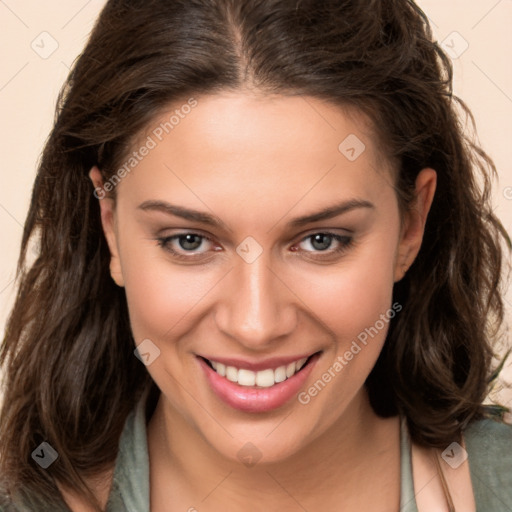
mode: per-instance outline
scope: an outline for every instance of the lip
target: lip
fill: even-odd
[[[295,396],[303,386],[313,369],[320,356],[318,352],[311,356],[307,364],[298,372],[286,380],[271,387],[263,388],[241,386],[226,379],[213,370],[201,356],[196,358],[202,369],[212,391],[225,403],[235,409],[246,412],[257,413],[272,411],[282,406]],[[219,362],[232,361],[230,365],[253,370],[252,368],[263,369],[271,368],[268,363],[277,364],[276,368],[283,365],[281,361],[291,362],[296,360],[291,358],[267,360],[261,363],[254,363],[252,367],[245,366],[243,361],[231,359],[212,359]]]
[[[268,369],[275,369],[281,366],[285,366],[293,362],[299,361],[300,359],[309,357],[313,354],[311,352],[306,354],[295,356],[271,358],[255,362],[234,358],[222,358],[205,356],[201,355],[200,357],[223,364],[226,366],[232,366],[238,369],[245,369],[253,371],[258,371]]]

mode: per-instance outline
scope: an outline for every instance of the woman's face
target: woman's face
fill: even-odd
[[[377,147],[369,125],[361,116],[309,97],[260,97],[239,93],[199,97],[174,107],[157,119],[134,146],[116,190],[117,201],[101,200],[103,224],[112,253],[111,272],[117,283],[125,287],[133,333],[151,375],[163,393],[168,414],[179,419],[221,454],[231,459],[256,448],[265,461],[280,460],[304,448],[328,430],[361,420],[362,411],[369,411],[363,385],[383,346],[390,319],[399,314],[402,305],[392,303],[392,288],[419,251],[424,222],[435,187],[435,172],[427,168],[419,176],[417,214],[405,217],[402,227],[391,170]],[[99,186],[97,169],[90,175]]]

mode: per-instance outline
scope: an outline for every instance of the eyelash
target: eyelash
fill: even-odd
[[[340,256],[351,248],[354,243],[353,237],[345,235],[341,235],[327,231],[319,231],[309,234],[302,238],[295,246],[320,234],[328,236],[338,243],[338,247],[332,250],[327,248],[325,251],[302,251],[308,253],[316,253],[321,257],[313,257],[319,260],[331,259],[335,256]],[[194,253],[190,251],[188,256],[172,249],[170,244],[173,240],[177,240],[188,235],[194,235],[201,238],[201,242],[205,240],[213,243],[213,240],[208,236],[195,232],[192,231],[188,232],[184,232],[174,235],[166,237],[161,237],[156,239],[160,247],[171,254],[176,259],[184,261],[192,261],[200,258],[204,258],[205,253]]]

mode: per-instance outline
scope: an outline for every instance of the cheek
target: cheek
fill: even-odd
[[[321,272],[313,268],[305,279],[295,281],[308,283],[301,293],[307,298],[306,303],[327,328],[335,335],[341,350],[367,328],[373,326],[391,306],[394,277],[394,261],[396,245],[396,236],[382,233],[374,235],[359,245],[338,265],[325,269]],[[378,327],[382,327],[379,322]]]
[[[123,274],[132,330],[136,341],[146,338],[163,339],[170,336],[177,337],[185,333],[189,327],[188,323],[190,316],[194,315],[195,309],[214,286],[216,281],[210,273],[197,271],[197,267],[178,266],[171,263],[166,257],[162,249],[155,247],[156,243],[144,241],[137,247],[131,247],[127,244],[121,248]]]
[[[318,378],[298,396],[299,403],[309,407],[312,417],[323,418],[323,426],[327,425],[336,420],[362,388],[382,349],[391,320],[401,311],[401,306],[392,304],[394,253],[396,237],[376,239],[335,271],[322,277],[311,275],[308,303],[312,305],[316,316],[330,332],[333,339],[332,350],[327,352],[323,365],[318,371]]]

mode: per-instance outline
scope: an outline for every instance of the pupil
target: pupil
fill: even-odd
[[[316,234],[313,238],[312,245],[318,250],[323,250],[328,249],[332,241],[332,237],[330,235],[324,234]]]
[[[201,241],[201,237],[198,235],[193,234],[189,234],[183,236],[179,238],[180,245],[183,249],[188,250],[192,250],[197,249],[200,245]]]

